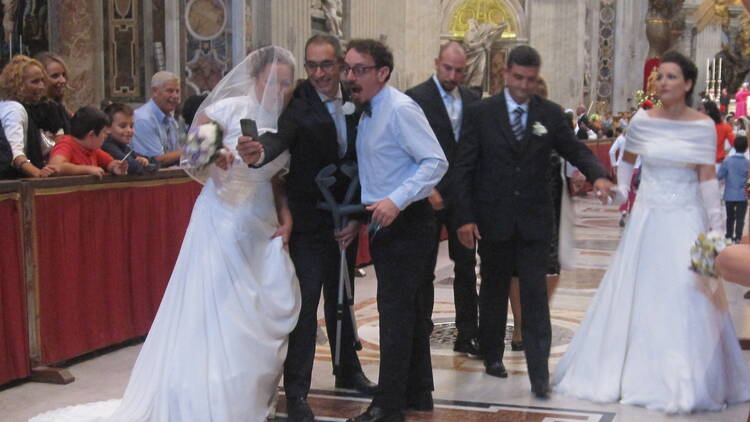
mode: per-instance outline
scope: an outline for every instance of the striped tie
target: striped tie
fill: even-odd
[[[522,118],[525,111],[521,106],[519,106],[513,110],[514,116],[512,123],[512,129],[517,141],[519,142],[523,140],[524,130],[525,130]]]

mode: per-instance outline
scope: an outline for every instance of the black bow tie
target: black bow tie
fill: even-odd
[[[373,116],[372,115],[372,108],[371,103],[368,101],[358,106],[359,113],[363,113],[369,117]]]

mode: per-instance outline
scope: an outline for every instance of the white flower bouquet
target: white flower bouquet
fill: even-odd
[[[223,140],[223,132],[218,123],[211,121],[198,127],[189,134],[186,141],[183,154],[188,165],[198,170],[204,169],[214,162],[218,158],[220,151],[223,147],[222,138]]]
[[[707,233],[699,235],[697,239],[691,248],[691,262],[690,269],[694,272],[705,277],[718,278],[715,261],[720,252],[730,244],[728,240],[724,237],[723,233],[715,231],[711,231]]]

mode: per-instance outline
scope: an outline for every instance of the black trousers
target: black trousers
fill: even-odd
[[[380,348],[379,389],[372,401],[373,405],[391,409],[404,409],[407,396],[434,389],[432,374],[429,339],[433,326],[431,318],[434,298],[432,258],[431,254],[435,243],[435,221],[433,212],[426,199],[414,203],[401,212],[391,225],[380,229],[371,238],[371,252],[377,278],[377,300],[380,328]]]
[[[480,271],[482,279],[479,298],[480,315],[479,320],[479,337],[480,347],[485,357],[499,356],[502,360],[504,349],[504,336],[507,319],[508,295],[514,267],[518,271],[521,301],[524,352],[526,357],[531,382],[549,382],[548,361],[551,343],[551,329],[549,308],[547,298],[546,273],[546,263],[549,257],[549,239],[525,240],[516,234],[510,239],[503,241],[480,240],[478,250],[481,260],[481,267]]]
[[[294,232],[290,239],[290,253],[300,285],[301,297],[301,308],[297,325],[290,335],[289,340],[287,357],[284,364],[284,389],[288,397],[306,397],[310,388],[316,343],[317,321],[317,311],[322,289],[323,293],[326,328],[333,358],[336,342],[336,313],[338,293],[340,258],[339,247],[333,236],[333,227],[328,230],[323,230],[301,233]],[[347,377],[362,370],[354,346],[353,328],[349,312],[345,309],[342,328],[341,362],[341,373],[337,376]],[[347,250],[350,280],[354,280],[353,271],[356,255],[356,238]]]
[[[478,297],[476,285],[477,281],[475,269],[476,263],[475,250],[464,247],[458,239],[457,228],[452,224],[449,210],[444,209],[435,212],[436,219],[435,244],[432,255],[431,268],[435,269],[439,250],[439,244],[442,226],[446,226],[448,233],[449,258],[454,262],[454,275],[453,288],[456,317],[456,325],[460,337],[475,338],[478,334]]]
[[[726,223],[726,237],[737,241],[741,240],[744,226],[748,203],[747,201],[725,201],[727,218]]]

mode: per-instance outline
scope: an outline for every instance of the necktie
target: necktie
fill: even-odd
[[[449,93],[446,92],[444,97],[447,110],[453,131],[455,141],[458,141],[459,135],[459,117],[456,104],[455,103],[456,99]]]
[[[525,129],[522,118],[524,113],[525,113],[524,109],[520,106],[519,106],[514,109],[513,113],[514,113],[512,124],[512,129],[517,141],[522,141]]]

